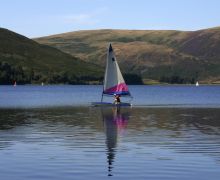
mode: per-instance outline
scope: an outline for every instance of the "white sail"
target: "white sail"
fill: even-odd
[[[104,89],[103,94],[114,95],[114,94],[123,95],[130,95],[130,93],[122,75],[120,70],[111,44],[110,44],[108,49],[107,58],[106,68],[104,82]]]

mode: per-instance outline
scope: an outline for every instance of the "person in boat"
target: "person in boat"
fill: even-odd
[[[115,96],[114,100],[114,104],[120,104],[121,103],[120,96],[121,95],[118,95],[114,94],[114,98]]]

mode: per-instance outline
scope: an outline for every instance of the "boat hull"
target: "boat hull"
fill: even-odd
[[[97,107],[128,107],[133,105],[130,103],[124,103],[122,102],[118,104],[111,103],[105,102],[92,102],[91,105]]]

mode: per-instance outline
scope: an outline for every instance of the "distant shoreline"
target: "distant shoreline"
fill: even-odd
[[[76,86],[74,85],[79,86],[79,85],[83,86],[81,85],[90,86],[88,85],[95,86],[101,86],[104,84],[61,84],[63,83],[59,84],[48,84],[46,83],[43,85],[35,83],[31,84],[17,84],[16,86],[56,86],[60,85],[60,86],[64,85],[69,86]],[[129,84],[129,86],[197,86],[194,84],[179,84],[163,83],[155,83],[149,84],[151,83],[148,83],[144,84]],[[199,86],[208,86],[206,85],[213,86],[219,86],[220,84],[220,83],[210,83],[212,84],[206,83],[202,83],[204,84],[199,84]],[[0,84],[0,86],[14,86],[13,84]]]

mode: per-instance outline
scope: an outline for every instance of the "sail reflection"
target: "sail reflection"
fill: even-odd
[[[108,166],[108,176],[112,176],[113,163],[115,158],[117,147],[118,138],[124,134],[126,129],[129,117],[129,111],[127,108],[123,108],[123,112],[122,113],[122,109],[118,107],[113,107],[115,108],[110,108],[102,109],[102,113],[104,125],[104,127],[106,135],[107,156]]]

